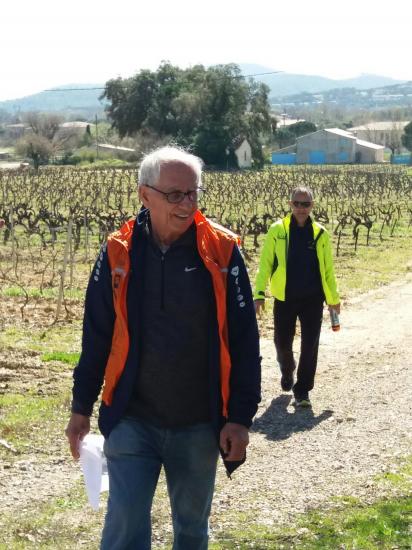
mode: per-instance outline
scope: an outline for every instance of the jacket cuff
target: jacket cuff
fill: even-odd
[[[239,424],[249,429],[252,424],[252,421],[248,419],[248,420],[243,419],[245,418],[241,418],[233,416],[229,416],[227,422]]]
[[[263,291],[256,291],[253,296],[253,299],[256,300],[265,300],[265,292]]]
[[[71,412],[77,414],[90,417],[91,415],[92,417],[93,409],[93,405],[89,406],[85,406],[77,401],[73,400],[71,406]]]

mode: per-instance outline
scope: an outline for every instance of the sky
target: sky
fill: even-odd
[[[403,80],[412,80],[412,0],[399,0],[391,6],[374,0],[298,0],[294,2],[223,0],[208,0],[204,2],[193,0],[118,0],[109,2],[102,0],[37,0],[14,0],[2,4],[0,39],[0,100],[13,99],[65,84],[104,83],[111,78],[131,76],[142,69],[156,70],[163,59],[183,68],[198,64],[251,63],[287,73],[319,75],[337,79],[354,77],[364,73],[381,75]]]

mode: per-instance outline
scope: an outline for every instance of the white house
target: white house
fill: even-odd
[[[247,168],[252,166],[252,150],[250,144],[246,138],[241,137],[236,140],[235,139],[233,143],[234,149],[234,153],[237,159],[238,166],[240,169]]]

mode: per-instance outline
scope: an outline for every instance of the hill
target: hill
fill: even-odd
[[[274,72],[275,69],[260,65],[250,64],[239,64],[241,70],[244,75],[260,75],[255,77],[256,80],[263,82],[269,86],[273,97],[282,97],[305,92],[310,93],[315,93],[330,90],[345,88],[355,88],[361,90],[400,84],[402,81],[383,76],[375,75],[363,74],[355,78],[338,80],[314,75],[304,75],[279,72],[275,74],[260,74]]]
[[[45,90],[39,93],[21,98],[10,100],[0,102],[0,109],[12,114],[17,114],[20,112],[37,111],[56,112],[63,112],[68,116],[73,115],[82,116],[89,119],[97,115],[101,116],[104,112],[105,102],[98,100],[103,91],[104,85],[100,83],[94,84],[75,83],[60,86],[50,91]]]
[[[353,87],[338,88],[314,93],[305,92],[286,96],[279,95],[270,97],[270,102],[273,108],[301,107],[310,108],[323,103],[327,103],[340,107],[344,107],[352,109],[378,110],[384,108],[388,108],[411,107],[412,89],[412,81],[380,87],[376,87],[368,89],[360,89]]]

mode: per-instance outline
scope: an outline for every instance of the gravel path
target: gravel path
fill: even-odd
[[[291,394],[281,392],[278,373],[274,365],[274,345],[269,339],[262,340],[263,370],[263,395],[251,437],[248,461],[235,475],[232,482],[224,483],[221,474],[213,515],[217,525],[220,514],[230,501],[241,511],[253,514],[264,524],[283,522],[295,514],[326,503],[332,496],[353,495],[368,500],[379,496],[380,489],[373,481],[374,476],[396,466],[399,458],[411,453],[412,417],[411,412],[412,378],[412,278],[408,276],[408,281],[402,284],[397,283],[372,292],[344,305],[341,316],[341,331],[336,333],[332,332],[326,318],[322,330],[315,390],[311,391],[312,410],[294,409]]]

